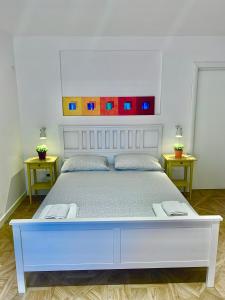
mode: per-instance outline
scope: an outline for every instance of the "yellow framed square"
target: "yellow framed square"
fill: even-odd
[[[75,116],[82,115],[82,98],[80,97],[64,97],[62,98],[63,106],[63,115],[66,116]],[[75,107],[75,109],[70,109],[70,105],[71,107]]]
[[[82,100],[82,114],[86,116],[95,116],[100,115],[100,97],[83,97]],[[88,108],[88,104],[91,104],[89,103],[94,103],[94,109],[90,110]]]

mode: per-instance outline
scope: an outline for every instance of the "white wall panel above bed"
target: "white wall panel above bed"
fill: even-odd
[[[122,152],[135,152],[148,153],[158,157],[161,155],[162,125],[131,125],[109,126],[88,126],[66,125],[60,125],[61,151],[63,157],[67,158],[75,154],[82,153],[89,153],[102,154],[110,156]]]
[[[86,50],[65,50],[60,51],[61,73],[62,96],[148,96],[155,96],[156,101],[155,106],[156,106],[155,113],[160,114],[160,107],[159,102],[161,91],[162,54],[159,50]]]

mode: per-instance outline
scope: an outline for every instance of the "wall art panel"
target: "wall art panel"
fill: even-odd
[[[127,96],[125,97],[62,97],[63,105],[63,115],[66,116],[114,116],[145,115],[155,115],[155,96]]]

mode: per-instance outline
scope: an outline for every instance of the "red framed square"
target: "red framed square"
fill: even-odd
[[[119,115],[136,115],[137,110],[136,107],[136,98],[138,97],[118,97],[118,107]],[[131,108],[130,110],[126,110],[124,106],[126,106],[125,102],[126,103],[130,103],[131,104]]]
[[[137,110],[136,114],[139,115],[154,115],[155,113],[155,97],[153,96],[143,96],[139,97],[136,97],[136,102]],[[148,109],[143,109],[143,107],[144,103],[150,104]]]

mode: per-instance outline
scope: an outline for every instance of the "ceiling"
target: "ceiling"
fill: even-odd
[[[8,32],[14,35],[60,35],[99,36],[153,36],[182,35],[225,35],[225,0],[0,0],[0,31]]]

